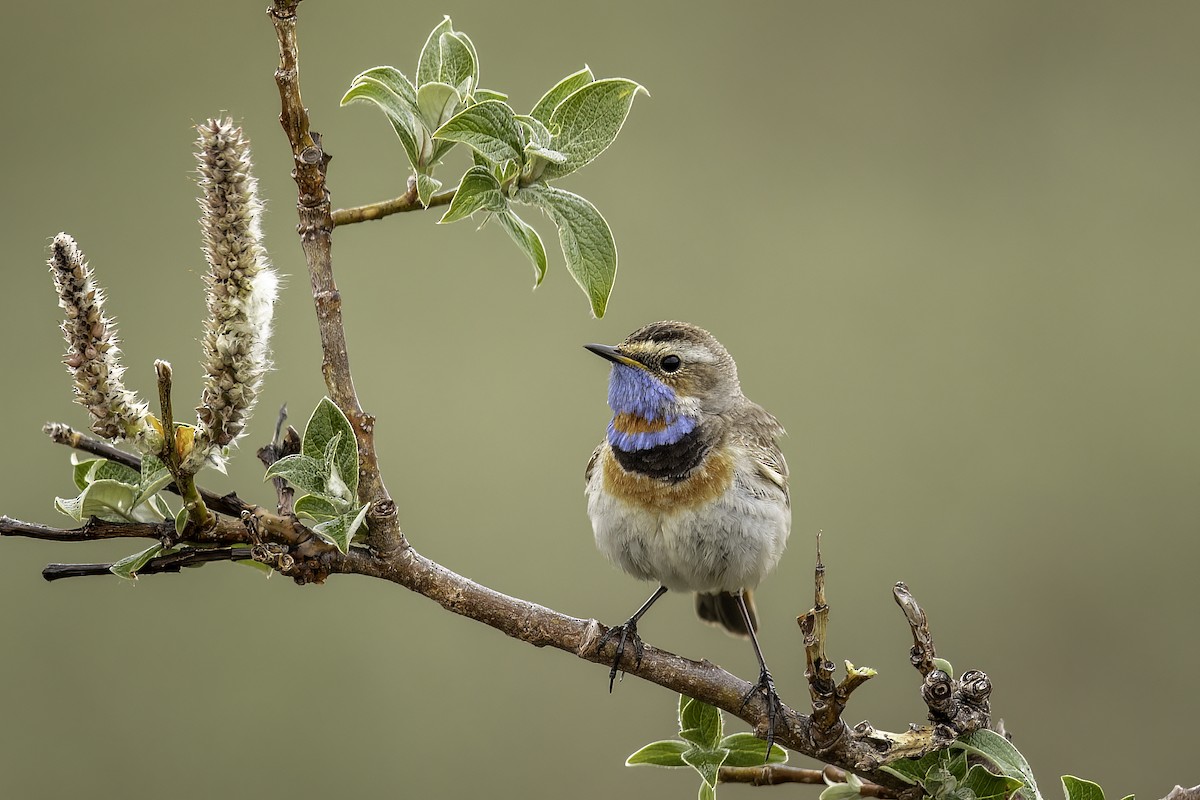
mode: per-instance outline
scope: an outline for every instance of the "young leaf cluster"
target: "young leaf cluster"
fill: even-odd
[[[881,768],[911,785],[920,786],[924,797],[930,800],[1006,800],[1019,797],[1025,800],[1043,800],[1028,762],[1006,737],[986,728],[961,737],[945,749],[930,753],[919,759],[900,759]],[[1104,800],[1104,793],[1097,784],[1067,775],[1061,779],[1066,800]],[[820,800],[850,800],[861,796],[862,781],[850,774],[846,783],[832,783],[820,794]],[[1122,800],[1134,800],[1134,795],[1128,795]]]
[[[349,421],[337,406],[327,397],[320,401],[306,424],[300,453],[287,456],[275,462],[266,472],[266,479],[282,477],[300,494],[293,503],[296,515],[315,521],[313,530],[344,553],[365,520],[368,505],[358,505],[357,494],[359,472],[357,442]]]
[[[766,742],[749,733],[739,733],[723,736],[723,719],[720,710],[681,694],[678,712],[680,739],[656,741],[643,747],[628,757],[626,766],[651,765],[665,767],[690,767],[698,772],[702,779],[699,791],[699,800],[715,800],[719,769],[723,766],[756,766],[786,762],[788,753],[781,747],[773,744],[768,754]]]
[[[78,522],[93,517],[109,522],[128,522],[154,523],[173,516],[159,492],[173,480],[163,462],[152,456],[145,456],[142,461],[141,472],[119,463],[102,458],[81,460],[77,458],[73,465],[73,480],[80,493],[73,498],[56,497],[54,505],[57,510]]]
[[[439,222],[450,223],[483,212],[485,221],[494,218],[533,265],[537,287],[546,273],[546,252],[539,234],[515,212],[514,206],[532,206],[541,210],[555,224],[568,271],[587,296],[594,316],[603,317],[615,278],[618,257],[612,231],[600,211],[587,199],[551,184],[593,161],[612,144],[622,127],[637,94],[646,90],[634,81],[622,78],[597,79],[587,67],[562,79],[543,96],[528,114],[518,114],[507,102],[506,94],[478,89],[479,67],[476,50],[465,33],[454,31],[448,17],[433,30],[421,52],[415,83],[393,66],[376,67],[357,75],[341,102],[345,105],[356,100],[373,103],[383,111],[399,137],[414,171],[418,200],[425,206],[443,183],[432,175],[441,158],[453,145],[462,143],[472,150],[474,165],[461,177],[450,206]]]
[[[1007,738],[993,731],[985,729],[961,737],[946,749],[931,753],[919,759],[904,759],[890,763],[882,769],[909,783],[921,786],[926,796],[935,800],[1001,800],[1018,794],[1026,800],[1042,800],[1029,763]],[[823,800],[838,800],[832,793],[835,785],[822,794]],[[1068,789],[1068,800],[1102,800],[1098,798],[1075,797]]]
[[[165,465],[153,455],[142,458],[141,472],[122,464],[105,459],[75,459],[73,467],[73,479],[80,493],[73,498],[55,498],[55,509],[79,522],[92,517],[110,522],[129,523],[154,523],[171,518],[173,514],[160,493],[173,479]],[[160,543],[116,562],[109,568],[113,574],[128,580],[135,580],[137,571],[150,559],[167,551]],[[177,529],[187,520],[186,511],[175,516]]]

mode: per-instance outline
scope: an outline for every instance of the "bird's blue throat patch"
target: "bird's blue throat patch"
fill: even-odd
[[[608,426],[607,438],[610,445],[625,451],[638,451],[676,443],[696,428],[697,422],[693,417],[674,413],[677,403],[675,391],[642,369],[615,363],[611,370],[608,401],[615,416]]]

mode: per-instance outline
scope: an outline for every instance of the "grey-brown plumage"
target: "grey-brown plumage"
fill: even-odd
[[[605,438],[595,450],[586,470],[588,508],[598,548],[624,571],[639,578],[659,582],[660,588],[624,625],[613,628],[602,639],[620,635],[609,682],[615,679],[627,639],[641,653],[635,627],[643,614],[667,590],[694,592],[697,615],[753,642],[761,670],[759,685],[773,715],[778,699],[755,636],[758,622],[750,592],[778,562],[791,526],[786,463],[775,441],[784,431],[774,417],[742,393],[735,361],[709,332],[684,322],[656,322],[637,330],[616,346],[587,345],[588,349],[612,362],[608,402],[614,413]]]
[[[750,633],[758,631],[757,613],[753,600],[752,590],[744,589],[742,595],[752,625],[748,629],[739,608],[737,596],[728,592],[708,593],[696,593],[695,598],[695,608],[701,620],[722,626],[726,631],[736,636],[749,637]]]
[[[599,546],[626,571],[676,589],[695,591],[697,615],[738,636],[749,635],[735,592],[750,590],[778,559],[790,522],[786,464],[775,441],[784,431],[775,418],[741,392],[736,364],[725,348],[709,332],[684,322],[655,322],[636,331],[609,352],[597,352],[615,363],[610,400],[617,403],[610,433],[594,453],[586,471],[590,508]],[[657,557],[638,558],[647,547],[640,539],[661,537],[674,519],[683,517],[692,528]],[[671,418],[685,421],[673,437],[655,429]],[[755,631],[757,619],[752,599],[744,598]],[[595,475],[596,464],[606,461],[612,465],[604,476]],[[659,405],[644,401],[643,395],[657,395]],[[611,517],[626,524],[605,525]],[[615,537],[606,535],[611,527],[618,528]],[[679,565],[695,561],[695,570]]]

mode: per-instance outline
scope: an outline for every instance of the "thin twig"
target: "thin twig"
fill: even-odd
[[[279,45],[280,62],[275,74],[282,107],[280,121],[289,141],[294,159],[293,176],[298,188],[299,235],[309,273],[323,353],[322,369],[329,397],[348,418],[355,433],[359,455],[359,500],[368,505],[368,543],[375,552],[387,556],[407,546],[399,526],[395,504],[388,494],[380,473],[374,442],[375,418],[362,409],[353,384],[341,307],[341,297],[334,280],[331,255],[333,222],[325,174],[329,157],[322,147],[320,135],[311,131],[308,112],[301,98],[296,27],[296,10],[300,0],[275,0],[268,12],[274,25]]]
[[[914,644],[910,651],[910,663],[924,676],[921,695],[929,710],[929,718],[936,726],[959,732],[964,727],[974,729],[987,726],[990,711],[989,700],[992,687],[989,677],[980,670],[968,670],[959,681],[935,663],[936,651],[926,614],[903,582],[898,582],[893,589],[894,598],[906,617],[914,639]]]
[[[765,786],[792,783],[824,785],[828,783],[845,783],[847,772],[835,767],[827,767],[823,769],[809,769],[780,764],[772,764],[763,766],[745,767],[721,767],[718,773],[718,780],[723,783],[743,783],[755,786]],[[861,797],[896,798],[898,793],[887,787],[869,782],[863,782],[858,793]]]
[[[73,542],[125,538],[139,538],[160,539],[174,531],[174,521],[166,521],[159,523],[124,523],[108,522],[92,517],[81,528],[65,529],[25,522],[5,516],[0,516],[0,536],[22,537],[46,541]]]
[[[340,226],[381,219],[394,214],[421,210],[450,204],[455,195],[457,188],[444,191],[431,196],[428,206],[422,206],[417,197],[415,182],[412,182],[404,195],[384,201],[346,209],[337,209],[332,212],[332,221],[335,226]]]
[[[846,676],[839,685],[834,683],[835,664],[826,656],[826,642],[829,613],[825,592],[825,569],[820,550],[820,532],[818,532],[816,562],[814,574],[814,607],[796,620],[803,631],[806,656],[805,676],[808,681],[813,711],[814,739],[822,748],[829,747],[848,731],[842,716],[851,694],[856,688],[876,674],[874,670],[867,668],[858,668],[848,661],[845,662]]]
[[[836,685],[832,677],[836,666],[826,657],[825,646],[829,609],[825,595],[825,566],[822,562],[820,548],[820,533],[818,533],[816,559],[814,574],[814,605],[808,612],[796,619],[803,633],[806,658],[805,677],[808,683],[812,702],[814,725],[823,738],[834,739],[841,734],[840,710],[836,695]]]
[[[172,407],[173,371],[170,364],[163,360],[156,360],[154,365],[156,372],[164,439],[160,457],[172,476],[189,518],[191,525],[202,531],[206,530],[216,524],[216,519],[207,507],[195,484],[194,474],[183,466],[186,455],[180,451],[180,433],[190,429],[175,426]]]
[[[226,548],[195,550],[191,549],[170,553],[153,558],[136,571],[138,576],[160,573],[176,573],[187,567],[193,567],[212,562],[223,561],[239,561],[252,559],[251,549],[247,547],[230,547]],[[42,575],[48,582],[65,578],[89,576],[111,576],[112,563],[94,563],[90,564],[49,564],[43,570]]]
[[[258,450],[256,455],[266,469],[284,456],[301,453],[301,439],[297,431],[289,425],[284,434],[283,429],[287,419],[287,408],[286,404],[280,408],[272,441]],[[294,490],[283,478],[276,476],[271,479],[276,491],[278,513],[285,516],[293,514]]]
[[[75,542],[130,538],[156,539],[171,542],[177,539],[173,520],[158,522],[109,522],[94,517],[87,520],[80,528],[65,529],[30,523],[2,516],[0,520],[0,535],[29,538],[47,541]],[[249,539],[245,527],[240,521],[227,518],[217,518],[216,524],[209,529],[189,531],[188,542],[204,544],[225,544],[248,543]]]
[[[928,625],[927,616],[903,582],[899,582],[894,585],[893,593],[896,603],[902,610],[910,627],[914,640],[914,644],[910,653],[910,660],[915,668],[925,677],[935,668],[933,660],[937,655]]]

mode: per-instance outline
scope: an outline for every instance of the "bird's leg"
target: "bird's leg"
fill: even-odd
[[[644,652],[644,646],[636,630],[637,622],[662,595],[668,591],[665,586],[660,586],[654,593],[624,624],[610,628],[603,634],[597,646],[597,651],[602,650],[609,640],[619,633],[619,637],[610,673],[610,693],[612,692],[617,673],[624,655],[626,642],[631,640],[635,653],[635,669],[640,666]]]
[[[758,681],[744,697],[741,705],[742,709],[759,690],[763,693],[768,717],[767,744],[766,752],[769,759],[774,741],[777,717],[782,713],[782,705],[777,693],[772,677],[767,666],[755,633],[753,624],[742,593],[739,591],[736,596],[760,666],[760,675]]]

